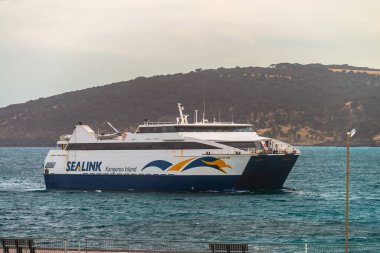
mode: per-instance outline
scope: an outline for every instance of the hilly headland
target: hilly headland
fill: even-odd
[[[199,69],[186,73],[146,77],[75,91],[0,108],[0,146],[52,146],[62,133],[70,134],[75,124],[80,121],[91,126],[96,131],[107,132],[106,120],[110,122],[117,128],[124,131],[134,131],[135,127],[145,119],[153,121],[174,121],[177,116],[177,102],[182,102],[191,120],[197,108],[200,116],[205,103],[206,118],[210,121],[232,121],[242,123],[251,123],[258,133],[298,145],[344,145],[346,131],[354,127],[358,130],[352,145],[380,146],[380,70],[346,65],[299,64],[281,63],[265,67],[245,67],[209,69]]]

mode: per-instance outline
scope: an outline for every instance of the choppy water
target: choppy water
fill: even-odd
[[[41,167],[48,148],[0,148],[0,236],[26,236],[65,237],[76,240],[85,237],[100,237],[126,239],[204,240],[209,241],[277,242],[311,242],[344,243],[345,222],[345,149],[330,147],[303,147],[301,156],[284,186],[295,189],[275,192],[245,193],[156,193],[77,191],[45,191]],[[352,242],[380,242],[380,148],[351,148],[350,234]]]

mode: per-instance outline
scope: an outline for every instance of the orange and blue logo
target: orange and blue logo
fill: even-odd
[[[227,173],[225,169],[226,168],[230,168],[231,170],[231,166],[227,164],[222,160],[214,157],[203,157],[199,158],[193,158],[187,159],[176,164],[173,164],[169,162],[162,160],[156,160],[149,163],[144,166],[142,170],[143,170],[149,167],[157,167],[161,169],[163,171],[185,171],[193,168],[202,167],[207,167],[215,169],[220,171],[226,174]]]

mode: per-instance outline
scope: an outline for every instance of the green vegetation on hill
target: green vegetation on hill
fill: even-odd
[[[314,64],[306,65],[282,63],[265,68],[259,67],[238,67],[230,69],[222,68],[211,70],[197,70],[185,74],[163,75],[146,78],[140,77],[133,80],[67,93],[0,108],[0,146],[30,146],[53,145],[62,133],[71,133],[75,124],[80,121],[89,125],[96,131],[106,131],[105,121],[109,121],[118,128],[127,131],[131,131],[146,118],[152,121],[174,121],[177,116],[176,102],[181,102],[192,120],[194,109],[202,111],[204,97],[206,101],[206,116],[210,121],[214,119],[231,122],[233,114],[234,122],[251,123],[259,133],[296,144],[311,145],[343,145],[346,131],[354,127],[358,129],[353,145],[380,145],[380,75],[366,73],[367,68],[357,68],[346,65],[328,65]],[[343,69],[334,72],[329,69]]]

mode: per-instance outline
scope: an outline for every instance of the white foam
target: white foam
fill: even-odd
[[[0,191],[13,192],[20,192],[35,191],[46,190],[45,185],[38,182],[33,181],[28,178],[14,178],[9,179],[2,179],[0,182]]]

